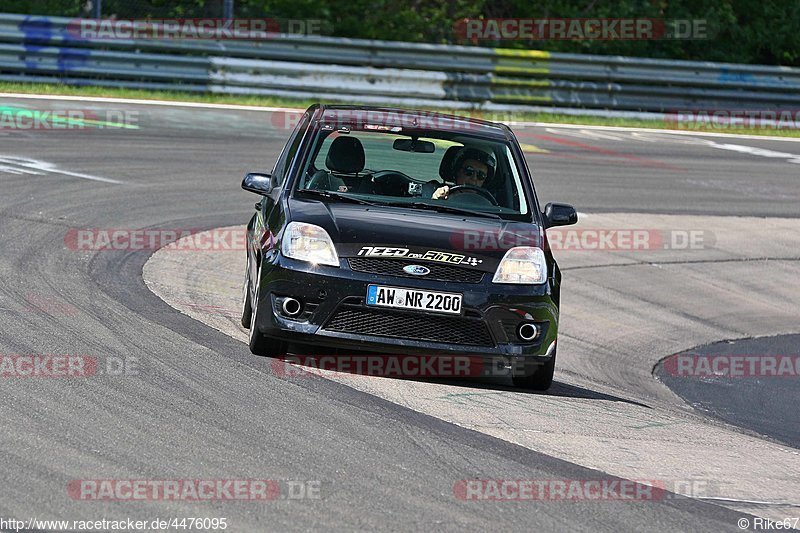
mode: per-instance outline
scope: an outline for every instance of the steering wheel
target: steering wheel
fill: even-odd
[[[411,181],[413,180],[410,177],[403,173],[399,171],[391,170],[380,170],[382,171],[375,172],[373,181],[377,183],[388,181],[393,177],[399,177],[404,180]]]
[[[448,194],[448,198],[455,194],[459,194],[470,193],[478,195],[489,202],[494,206],[498,206],[499,204],[491,193],[485,189],[474,185],[457,185],[449,188]]]

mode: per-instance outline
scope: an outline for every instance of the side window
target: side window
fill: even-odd
[[[297,152],[303,136],[302,133],[305,131],[309,121],[310,113],[305,113],[300,120],[291,135],[279,157],[271,174],[277,178],[278,184],[282,186],[288,174],[288,166],[292,161]]]
[[[343,135],[338,132],[333,132],[325,138],[322,144],[317,153],[314,163],[314,169],[326,169],[326,159],[331,145],[334,140]]]

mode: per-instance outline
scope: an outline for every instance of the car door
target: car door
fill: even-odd
[[[268,251],[275,241],[272,237],[285,217],[280,208],[280,196],[292,168],[300,146],[310,123],[310,112],[306,112],[299,121],[281,152],[271,172],[273,188],[269,194],[263,196],[260,202],[256,204],[256,211],[248,228],[248,233],[252,236],[249,240],[250,246],[249,252],[256,261],[248,261],[248,267],[250,271],[250,279],[255,279],[261,259],[262,251]]]

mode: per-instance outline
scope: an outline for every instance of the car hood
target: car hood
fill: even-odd
[[[340,257],[368,257],[404,259],[420,263],[441,262],[489,272],[493,272],[508,249],[517,246],[540,246],[541,234],[538,225],[529,223],[442,213],[417,209],[362,205],[293,198],[288,201],[292,220],[322,226],[332,238]]]

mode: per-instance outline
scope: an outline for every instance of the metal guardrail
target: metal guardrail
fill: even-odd
[[[722,109],[800,109],[800,69],[795,68],[552,53],[535,51],[345,39],[315,36],[271,34],[259,41],[217,40],[133,40],[80,38],[67,26],[73,19],[0,14],[0,81],[60,82],[70,84],[249,94],[463,108],[550,106],[575,109],[657,112]]]

